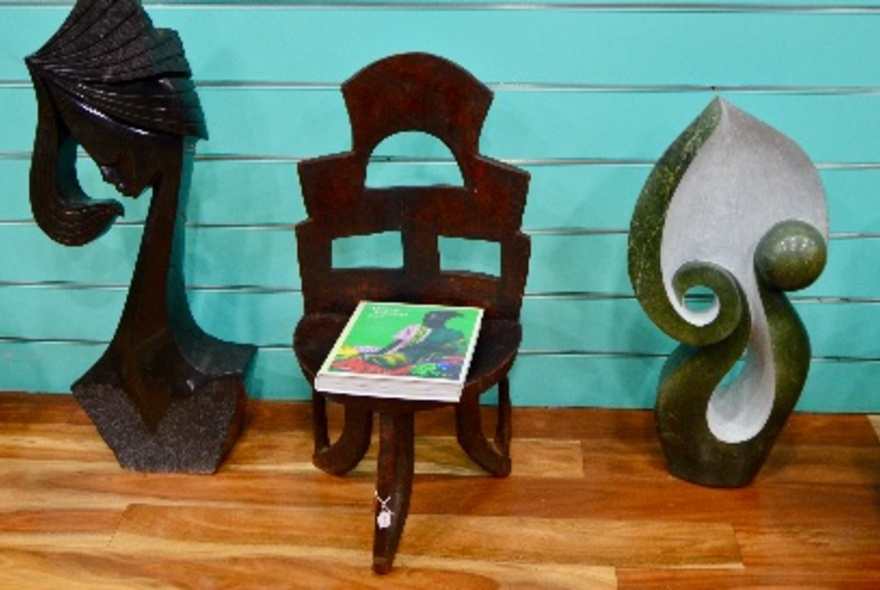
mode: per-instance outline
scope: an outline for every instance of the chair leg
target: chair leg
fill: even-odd
[[[349,406],[345,407],[342,431],[338,439],[331,446],[327,431],[326,402],[318,392],[322,399],[320,404],[315,404],[313,411],[315,450],[313,457],[313,464],[321,470],[334,475],[342,475],[353,469],[362,460],[370,446],[373,420],[372,412],[366,410],[354,409]]]
[[[456,426],[456,433],[459,444],[471,459],[490,474],[501,477],[509,475],[511,468],[511,462],[509,454],[510,428],[510,404],[508,383],[505,377],[499,384],[498,423],[496,429],[494,445],[488,441],[482,430],[481,411],[479,400],[475,398],[460,402],[455,406]]]
[[[510,444],[512,433],[512,423],[510,395],[508,378],[506,376],[498,383],[498,399],[496,431],[494,441],[497,449],[505,456],[509,457]]]
[[[373,557],[373,570],[380,574],[388,573],[391,569],[402,534],[408,513],[413,481],[414,465],[414,418],[412,413],[394,414],[381,413],[380,418],[380,442],[378,459]]]
[[[329,446],[329,440],[327,419],[326,406],[326,398],[319,392],[313,388],[312,391],[312,421],[314,444],[314,453],[316,454]]]

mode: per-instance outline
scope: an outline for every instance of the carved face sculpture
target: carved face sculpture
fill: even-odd
[[[61,193],[81,192],[76,176],[76,156],[72,153],[81,146],[97,165],[104,181],[113,186],[122,194],[129,197],[137,197],[157,181],[162,172],[159,162],[163,153],[172,144],[181,145],[182,138],[149,132],[129,127],[94,113],[84,113],[81,105],[71,104],[69,97],[49,97],[49,101],[65,139],[57,159],[58,178],[55,185]]]
[[[181,144],[182,138],[169,137],[138,130],[137,135],[117,124],[107,122],[108,129],[103,129],[104,125],[93,125],[88,138],[81,142],[76,138],[97,165],[105,182],[113,186],[123,195],[134,198],[140,196],[148,187],[153,186],[163,172],[161,164],[162,155],[170,143]],[[117,141],[120,133],[127,135],[123,141]]]
[[[124,151],[119,154],[118,160],[113,164],[107,165],[99,165],[100,170],[104,181],[116,187],[119,192],[126,196],[133,197],[138,197],[150,183],[148,179],[141,178],[138,174],[133,159],[128,151]]]
[[[81,190],[75,171],[76,145],[81,145],[97,163],[105,180],[126,196],[137,197],[162,174],[162,156],[171,145],[179,152],[187,138],[207,138],[204,118],[179,37],[174,31],[155,28],[137,0],[80,0],[58,32],[38,51],[26,59],[38,100],[39,116],[31,177],[31,199],[35,220],[51,238],[68,245],[83,245],[104,233],[123,209],[116,201],[93,201]]]

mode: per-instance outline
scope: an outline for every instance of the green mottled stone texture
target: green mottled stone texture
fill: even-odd
[[[679,186],[701,149],[717,130],[728,105],[716,98],[667,150],[650,175],[640,195],[632,219],[628,252],[630,279],[637,299],[656,326],[682,343],[669,358],[661,375],[655,412],[658,435],[671,474],[701,485],[717,487],[739,487],[749,484],[758,473],[801,394],[809,370],[810,346],[805,328],[782,291],[801,289],[816,280],[824,267],[827,255],[825,238],[819,230],[804,221],[784,219],[774,225],[755,246],[754,269],[760,301],[751,303],[762,307],[769,331],[770,351],[765,360],[775,367],[773,399],[768,418],[755,435],[733,442],[720,439],[712,430],[707,416],[717,388],[750,346],[754,328],[747,295],[736,277],[718,264],[696,260],[683,264],[672,277],[673,289],[680,302],[687,290],[700,285],[715,293],[718,314],[705,325],[696,325],[683,318],[668,298],[661,271],[661,246],[668,210]]]
[[[684,480],[711,487],[741,487],[751,483],[760,470],[799,398],[808,373],[810,354],[809,338],[801,322],[785,295],[777,291],[761,288],[762,302],[771,325],[773,361],[776,367],[775,397],[771,414],[758,435],[746,441],[731,443],[720,440],[710,431],[706,418],[707,408],[714,389],[739,358],[747,346],[750,333],[748,312],[732,334],[721,342],[703,347],[679,346],[664,366],[660,382],[656,407],[656,423],[662,448],[670,473]]]
[[[769,284],[786,291],[798,290],[810,285],[818,278],[825,266],[827,258],[827,247],[824,239],[820,232],[810,224],[797,220],[786,220],[775,225],[759,242],[755,257],[755,267],[762,280]]]
[[[636,297],[649,317],[666,333],[680,341],[694,345],[698,345],[716,341],[725,336],[724,330],[697,328],[682,318],[669,301],[663,284],[660,263],[660,251],[664,224],[669,205],[678,186],[700,149],[713,133],[721,117],[721,106],[717,99],[712,101],[702,113],[673,143],[658,161],[648,178],[637,202],[630,226],[628,250],[629,275]],[[720,322],[729,328],[731,320]],[[725,290],[724,294],[716,292],[716,296],[729,295]],[[725,283],[724,279],[718,279],[718,285]],[[729,313],[723,308],[721,313]],[[738,320],[734,316],[732,324]]]

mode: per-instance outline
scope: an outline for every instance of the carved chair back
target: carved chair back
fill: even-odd
[[[351,151],[300,162],[299,175],[308,218],[296,227],[305,312],[350,314],[361,299],[478,306],[484,309],[487,318],[518,320],[527,273],[531,241],[520,229],[529,179],[528,173],[478,154],[480,132],[492,99],[491,91],[459,66],[433,55],[415,53],[393,56],[370,65],[348,80],[342,89],[352,128],[353,144]],[[367,167],[375,147],[387,137],[403,131],[421,131],[437,138],[449,148],[460,170],[464,186],[409,186],[377,188],[366,187]],[[391,232],[401,232],[402,268],[333,268],[333,240]],[[500,245],[499,275],[441,268],[439,241],[441,236],[494,242]]]

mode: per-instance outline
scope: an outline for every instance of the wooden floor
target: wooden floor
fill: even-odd
[[[244,436],[219,474],[209,476],[142,474],[122,471],[71,396],[0,394],[0,589],[313,588],[589,589],[880,588],[880,421],[864,416],[794,415],[755,484],[740,490],[706,489],[677,480],[666,474],[648,411],[515,409],[512,476],[503,480],[486,477],[470,464],[451,436],[452,414],[442,410],[417,416],[416,476],[411,511],[394,571],[383,578],[370,572],[374,465],[368,460],[346,478],[331,477],[310,466],[310,408],[301,403],[252,403]]]

